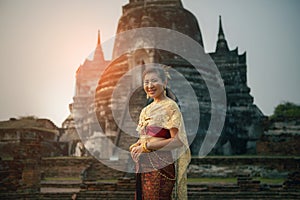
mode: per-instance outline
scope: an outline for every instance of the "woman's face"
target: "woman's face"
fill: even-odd
[[[162,96],[163,98],[164,92],[164,88],[165,84],[159,76],[154,72],[149,72],[151,73],[147,73],[144,77],[144,89],[147,94],[149,97],[154,99],[155,100],[159,100]]]

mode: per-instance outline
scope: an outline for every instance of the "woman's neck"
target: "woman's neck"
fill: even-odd
[[[157,103],[161,101],[166,99],[167,97],[163,94],[161,94],[161,95],[155,98],[154,97],[154,102]]]

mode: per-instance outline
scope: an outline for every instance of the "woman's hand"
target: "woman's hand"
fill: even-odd
[[[138,162],[140,156],[143,151],[142,146],[141,145],[133,147],[131,151],[131,155],[132,159],[136,162]]]
[[[135,147],[141,145],[141,143],[139,139],[137,142],[131,145],[130,144],[129,151],[131,152],[134,146]]]

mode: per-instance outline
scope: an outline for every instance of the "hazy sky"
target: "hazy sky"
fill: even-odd
[[[60,126],[64,119],[69,115],[68,104],[72,102],[75,86],[75,74],[76,70],[96,47],[98,29],[100,29],[102,42],[106,41],[115,35],[118,21],[122,14],[122,6],[127,4],[129,0],[12,0],[0,0],[0,64],[1,68],[0,79],[0,120],[29,115],[51,119],[56,125]],[[300,44],[300,1],[296,0],[182,0],[184,7],[197,17],[203,37],[205,52],[214,52],[217,39],[219,14],[222,16],[223,28],[230,49],[238,48],[240,53],[247,52],[248,85],[251,89],[255,104],[260,108],[265,115],[271,115],[276,105],[286,100],[300,104],[300,64],[299,60]],[[105,52],[106,58],[110,59],[111,53]]]

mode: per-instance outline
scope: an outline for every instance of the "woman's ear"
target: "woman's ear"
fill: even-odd
[[[165,89],[167,86],[167,81],[168,83],[167,78],[164,82],[164,85],[163,85]]]

